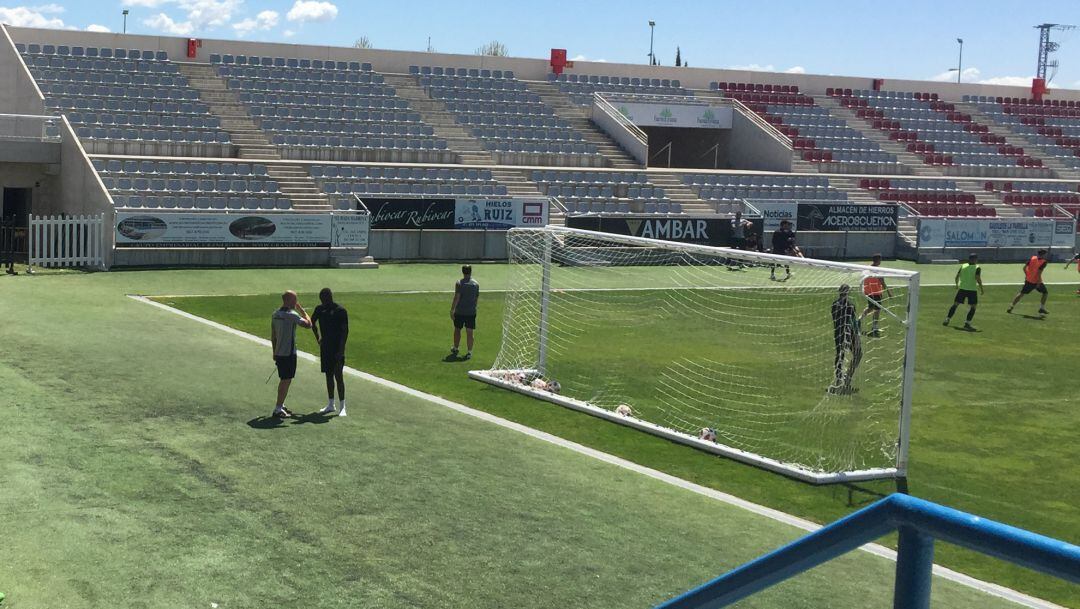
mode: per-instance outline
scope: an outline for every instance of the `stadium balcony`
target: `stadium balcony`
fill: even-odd
[[[1005,126],[1062,163],[1067,168],[1080,170],[1080,104],[1071,100],[1044,100],[1040,102],[1031,99],[978,96],[965,96],[964,101],[975,105],[980,111],[998,123]]]
[[[431,167],[386,167],[331,165],[310,165],[309,170],[319,188],[341,209],[352,209],[352,195],[376,197],[455,197],[508,196],[507,188],[496,181],[490,169]]]
[[[905,147],[907,151],[922,158],[923,164],[940,167],[946,174],[972,176],[1014,176],[1046,177],[1052,175],[1040,159],[1030,156],[1022,147],[1009,145],[1002,137],[992,133],[990,127],[975,120],[971,115],[957,110],[955,104],[941,101],[936,93],[855,90],[829,88],[827,92],[872,127],[886,133],[890,139]]]
[[[727,98],[737,99],[790,138],[795,151],[804,161],[815,164],[837,164],[852,169],[870,169],[875,172],[894,173],[901,169],[897,156],[881,149],[879,145],[848,125],[843,119],[832,116],[827,109],[816,104],[814,98],[800,93],[798,87],[793,85],[771,85],[756,83],[711,82],[710,89]]]
[[[31,44],[19,49],[26,64],[45,98],[46,109],[59,114],[66,114],[89,153],[158,156],[232,156],[233,150],[228,132],[222,129],[219,121],[200,100],[199,92],[192,88],[165,52],[91,47],[42,45]]]
[[[670,199],[663,188],[649,182],[647,173],[641,172],[580,171],[534,170],[529,177],[540,192],[549,197],[558,198],[566,208],[568,214],[616,213],[683,214],[682,204]]]
[[[294,208],[288,196],[280,191],[278,183],[269,176],[266,164],[237,162],[213,162],[130,160],[94,158],[93,164],[117,208],[138,208],[192,210],[289,210]]]
[[[881,202],[902,204],[922,216],[971,217],[993,217],[998,214],[995,209],[979,202],[974,194],[961,190],[953,179],[864,178],[858,181],[859,188],[869,191]]]
[[[581,106],[592,106],[594,93],[617,93],[623,96],[631,96],[641,99],[646,99],[652,96],[694,96],[693,92],[683,88],[679,79],[667,79],[627,77],[605,75],[565,74],[548,74],[548,81],[569,97],[574,104]]]
[[[331,161],[442,162],[453,160],[446,141],[435,136],[433,130],[385,80],[383,75],[371,71],[371,64],[356,62],[335,62],[310,59],[213,54],[210,59],[216,75],[245,107],[250,118],[268,137],[269,143],[277,147],[284,158]]]

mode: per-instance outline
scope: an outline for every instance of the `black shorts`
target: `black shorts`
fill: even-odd
[[[339,354],[336,350],[320,351],[321,372],[326,373],[330,373],[338,371],[344,366],[345,360],[344,356]]]
[[[278,375],[281,380],[288,380],[294,378],[297,364],[297,356],[295,354],[288,356],[274,356],[274,360],[277,367]]]
[[[965,302],[973,306],[977,305],[978,301],[978,293],[974,290],[965,290],[961,289],[957,291],[954,301],[956,303],[963,303]]]
[[[1042,294],[1047,294],[1047,289],[1043,283],[1037,283],[1025,282],[1020,290],[1021,294],[1027,294],[1033,291],[1037,291]]]
[[[881,309],[883,308],[881,304],[884,297],[880,294],[874,294],[872,295],[867,295],[868,301],[868,307],[875,309]]]
[[[459,315],[455,314],[453,319],[454,327],[457,329],[465,328],[470,329],[475,329],[476,315]]]

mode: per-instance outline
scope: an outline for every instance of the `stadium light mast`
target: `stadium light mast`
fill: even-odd
[[[957,82],[959,85],[961,81],[962,71],[962,62],[963,42],[964,42],[962,38],[956,38],[959,45],[959,52],[957,72]]]
[[[122,11],[123,21],[123,25],[122,30],[126,35],[126,27],[127,17],[129,13],[129,9],[123,9]]]
[[[650,65],[656,65],[654,51],[654,29],[656,24],[655,21],[650,20],[648,23],[650,28],[650,50],[648,55],[650,59]]]
[[[1064,31],[1073,29],[1077,26],[1071,25],[1045,23],[1034,27],[1040,30],[1040,37],[1036,77],[1038,79],[1042,79],[1048,83],[1047,74],[1047,68],[1052,68],[1056,69],[1058,66],[1058,61],[1049,59],[1050,54],[1055,52],[1060,48],[1060,44],[1055,42],[1050,41],[1050,30]],[[1053,79],[1053,72],[1049,78]]]

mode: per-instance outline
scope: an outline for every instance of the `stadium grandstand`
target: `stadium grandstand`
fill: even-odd
[[[578,62],[571,67],[548,60],[74,32],[5,26],[0,46],[0,111],[8,116],[2,137],[18,145],[4,162],[20,176],[5,188],[27,190],[4,213],[25,225],[29,216],[103,216],[107,265],[244,264],[350,264],[367,258],[412,259],[466,250],[481,258],[504,259],[506,251],[485,236],[494,224],[463,225],[462,213],[428,213],[404,222],[422,201],[472,205],[542,200],[544,223],[577,225],[581,218],[731,218],[736,212],[770,230],[769,215],[785,203],[822,221],[799,226],[801,246],[811,254],[857,258],[871,252],[922,260],[948,254],[949,244],[920,247],[919,226],[938,220],[1056,220],[1064,227],[1080,210],[1080,92],[1058,89],[1038,98],[1018,87]],[[157,248],[145,232],[120,244],[114,228],[132,213],[152,213],[222,215],[260,212],[272,219],[298,213],[309,219],[369,211],[370,233],[363,241],[327,248],[324,238],[284,240],[274,248],[254,238],[230,258],[221,242],[174,241]],[[893,220],[872,230],[833,230],[821,205],[830,205],[852,227],[861,206],[884,206]],[[988,255],[1005,258],[1023,253],[1013,248],[987,247]],[[447,247],[420,247],[415,231]]]

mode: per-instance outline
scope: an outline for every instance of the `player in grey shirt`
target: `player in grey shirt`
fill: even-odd
[[[472,265],[463,265],[462,270],[463,278],[455,283],[455,293],[450,313],[454,325],[453,344],[451,355],[455,357],[458,355],[462,328],[466,329],[468,351],[463,359],[471,359],[474,342],[474,335],[479,289],[478,283],[472,279]]]
[[[295,343],[296,327],[311,328],[312,324],[309,316],[297,299],[297,294],[290,290],[282,294],[282,307],[276,310],[272,316],[271,339],[273,354],[279,377],[276,405],[272,416],[280,419],[293,415],[286,407],[284,403],[292,380],[295,374],[297,360]]]

